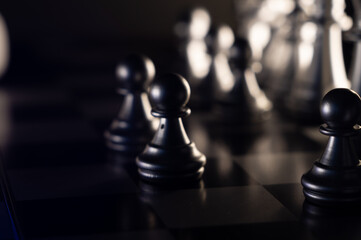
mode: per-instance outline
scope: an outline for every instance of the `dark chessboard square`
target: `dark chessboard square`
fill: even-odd
[[[303,189],[300,183],[296,183],[294,184],[284,184],[270,185],[264,186],[266,189],[268,191],[279,201],[285,206],[294,214],[299,217],[301,216],[302,211],[302,207],[305,199],[303,193]]]
[[[253,185],[255,186],[233,187],[202,189],[196,189],[182,190],[155,194],[149,197],[149,202],[163,221],[166,226],[172,228],[186,228],[212,226],[230,225],[250,223],[275,222],[282,221],[292,221],[296,218],[285,208],[270,194],[261,186]]]
[[[237,157],[235,160],[250,176],[263,185],[279,184],[290,183],[299,183],[302,175],[310,169],[314,161],[320,156],[318,152],[303,153],[305,152],[295,152],[293,153],[281,153],[249,154],[243,157]]]
[[[57,166],[86,164],[105,163],[107,160],[105,156],[106,152],[105,147],[101,141],[93,142],[88,142],[73,143],[47,143],[32,145],[32,144],[13,146],[8,147],[5,152],[6,164],[8,168],[24,168],[46,166]]]
[[[173,229],[172,232],[175,235],[176,239],[198,240],[219,239],[236,240],[243,239],[252,240],[267,239],[280,240],[282,239],[287,240],[291,239],[296,240],[315,240],[319,238],[313,237],[312,233],[306,230],[304,226],[301,225],[301,223],[293,221],[288,221],[286,222],[255,223],[227,226],[223,226],[201,227],[197,228],[177,229]]]
[[[43,199],[62,198],[108,194],[115,194],[136,192],[137,188],[125,171],[119,167],[115,169],[107,165],[101,165],[68,166],[60,167],[35,168],[23,169],[9,170],[8,175],[15,199],[17,201]]]
[[[121,195],[114,195],[92,196],[73,198],[64,198],[16,202],[18,218],[22,227],[23,232],[26,237],[46,237],[46,238],[58,236],[88,235],[99,234],[111,234],[126,231],[150,230],[159,228],[163,226],[154,212],[147,206],[141,202],[136,194],[125,194]]]
[[[204,172],[203,177],[204,186],[207,188],[214,187],[239,186],[243,186],[259,184],[252,178],[241,168],[231,159],[229,157],[223,156],[224,157],[212,158],[207,158],[207,161]]]
[[[119,233],[109,234],[102,234],[86,235],[68,236],[44,238],[31,238],[31,240],[101,240],[156,240],[175,240],[175,239],[168,230],[160,229],[155,229],[153,230],[131,231]]]
[[[15,124],[12,127],[10,133],[10,143],[13,145],[25,144],[46,143],[55,142],[59,143],[63,142],[72,143],[82,141],[89,142],[89,141],[97,139],[97,134],[94,129],[89,123],[85,122],[80,119],[56,119],[58,120],[47,121],[27,122]]]

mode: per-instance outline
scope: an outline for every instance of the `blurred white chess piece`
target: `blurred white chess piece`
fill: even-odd
[[[5,21],[1,14],[0,15],[0,79],[5,72],[7,68],[9,60],[9,41],[8,32],[6,26]]]

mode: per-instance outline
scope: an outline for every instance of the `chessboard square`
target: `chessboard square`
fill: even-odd
[[[150,230],[132,231],[119,233],[109,234],[102,234],[86,235],[68,236],[40,238],[32,238],[29,240],[101,240],[114,240],[116,239],[127,240],[175,240],[175,238],[171,235],[170,231],[162,229],[153,229],[155,230]]]
[[[307,231],[304,226],[298,222],[292,221],[288,221],[286,222],[279,222],[257,223],[227,226],[223,226],[201,227],[197,228],[177,229],[172,230],[173,235],[178,239],[196,240],[221,239],[225,239],[229,240],[233,239],[237,240],[242,239],[252,240],[265,239],[273,239],[277,240],[281,239],[304,240],[319,239],[313,237],[311,232]]]
[[[241,186],[245,186],[259,184],[253,179],[241,168],[232,160],[229,158],[222,157],[224,158],[207,158],[207,161],[203,177],[204,186],[207,188],[214,187]]]
[[[302,212],[303,205],[305,198],[304,198],[302,185],[300,183],[296,183],[294,184],[286,184],[270,185],[264,186],[268,192],[269,192],[279,201],[285,206],[295,215],[299,217],[301,216]]]
[[[35,168],[8,170],[8,176],[13,192],[16,201],[20,201],[42,199],[63,198],[85,196],[89,196],[109,194],[134,193],[138,190],[136,186],[124,170],[120,167],[115,168],[104,164],[98,165],[71,166],[59,167]]]
[[[61,143],[26,144],[26,145],[9,146],[4,152],[6,164],[8,168],[24,168],[46,166],[56,166],[73,165],[86,164],[103,163],[107,160],[105,156],[106,152],[105,146],[99,141],[95,141],[93,142]]]
[[[250,176],[263,185],[279,184],[290,183],[299,183],[302,175],[308,171],[312,166],[313,162],[319,157],[319,153],[313,152],[309,153],[299,152],[293,152],[295,153],[263,154],[258,154],[252,155],[250,154],[246,156],[236,158],[235,160]]]
[[[46,238],[58,236],[86,235],[116,233],[124,231],[129,231],[148,230],[160,228],[164,225],[161,222],[151,209],[140,201],[136,194],[123,194],[121,195],[114,195],[92,196],[73,198],[66,198],[26,201],[16,203],[18,219],[21,225],[24,236],[29,237],[47,237]]]
[[[253,185],[255,186],[232,187],[191,190],[185,190],[163,193],[152,196],[149,202],[163,221],[166,226],[172,228],[186,228],[207,226],[233,225],[238,224],[268,222],[285,221],[291,221],[295,220],[294,216],[286,209],[270,194],[261,186]]]

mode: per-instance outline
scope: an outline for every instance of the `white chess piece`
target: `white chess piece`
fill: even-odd
[[[5,21],[1,14],[0,15],[0,77],[4,74],[7,68],[9,61],[9,41],[8,32],[6,26]]]

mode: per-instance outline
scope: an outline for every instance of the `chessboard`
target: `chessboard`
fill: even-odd
[[[305,127],[292,123],[274,111],[267,121],[245,125],[217,125],[212,120],[212,111],[193,110],[191,116],[185,119],[185,127],[190,138],[207,157],[204,175],[196,184],[173,187],[165,187],[147,183],[139,179],[135,159],[107,149],[104,140],[104,132],[118,111],[122,99],[114,92],[115,77],[110,75],[65,74],[50,82],[18,85],[7,84],[1,87],[2,121],[3,128],[8,130],[3,133],[3,155],[1,159],[6,178],[7,191],[3,191],[0,213],[0,239],[155,239],[314,239],[328,238],[358,239],[360,217],[339,215],[324,215],[317,208],[307,207],[300,182],[301,176],[310,169],[313,163],[321,155],[328,138],[319,133],[317,126]]]

